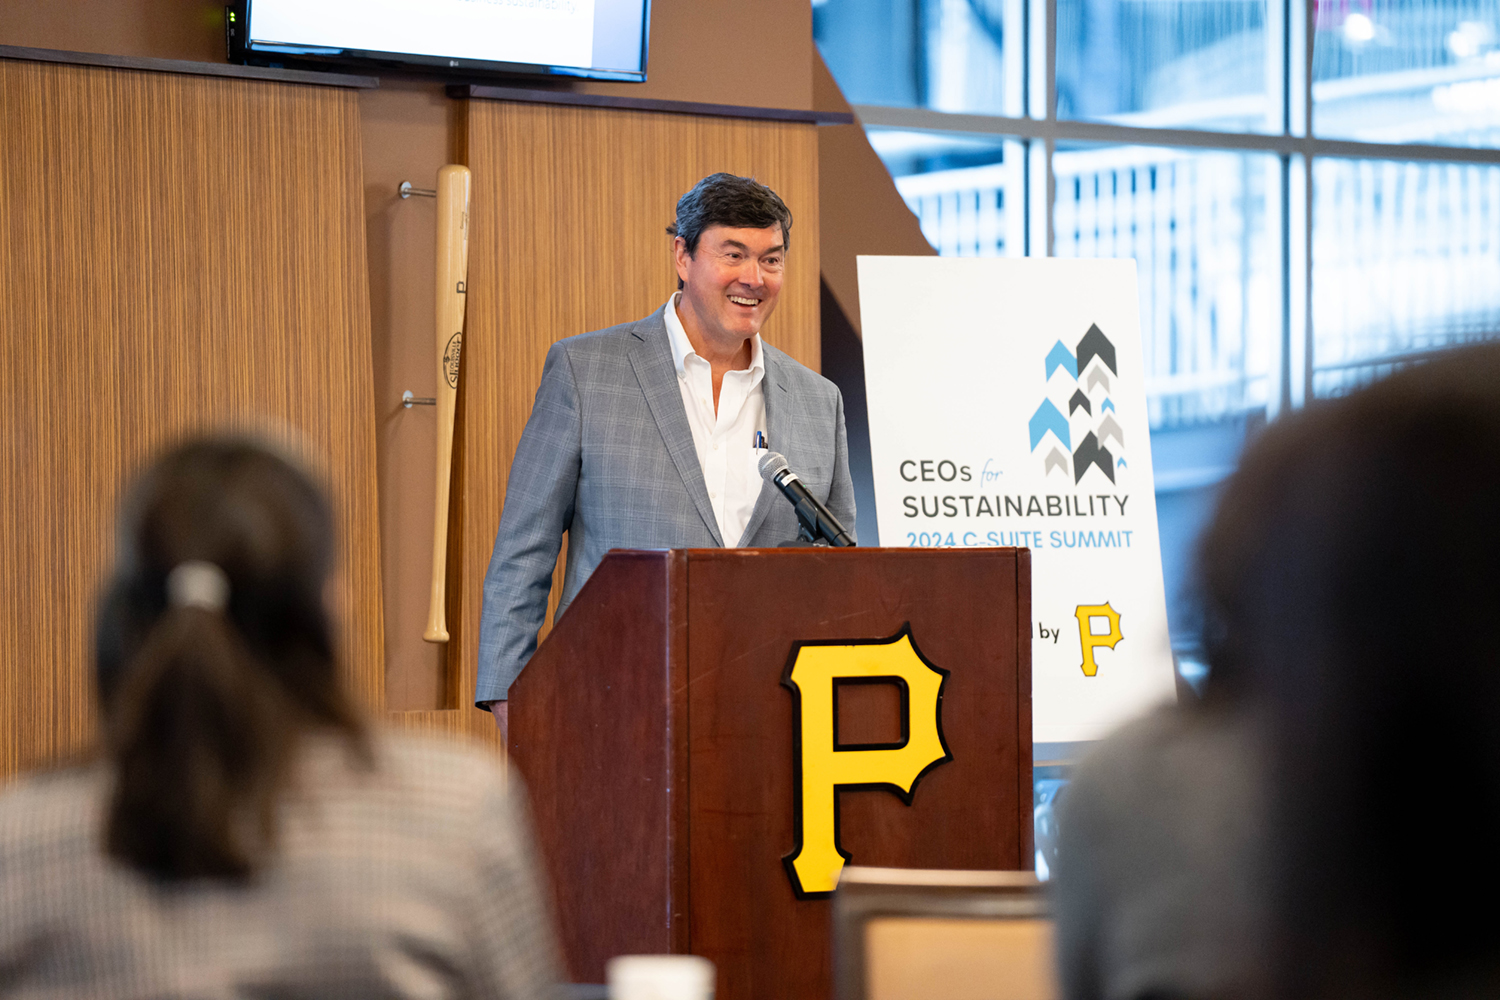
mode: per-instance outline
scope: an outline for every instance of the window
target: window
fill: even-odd
[[[1336,395],[1455,344],[1500,337],[1500,0],[817,0],[813,0],[816,43],[929,240],[944,255],[1132,256],[1137,262],[1169,620],[1180,662],[1197,662],[1199,628],[1188,592],[1193,544],[1246,439],[1279,413],[1319,396]]]
[[[1314,162],[1312,388],[1317,396],[1337,395],[1390,371],[1393,367],[1456,344],[1493,337],[1500,328],[1500,165],[1321,158]]]
[[[1056,0],[1056,106],[1058,118],[1166,128],[1196,128],[1226,131],[1280,132],[1282,110],[1268,82],[1275,77],[1268,69],[1266,4],[1261,0],[1158,0],[1124,3],[1113,0]]]
[[[1317,5],[1312,76],[1313,120],[1317,136],[1380,143],[1430,143],[1493,148],[1500,144],[1500,4],[1491,0],[1347,0]]]

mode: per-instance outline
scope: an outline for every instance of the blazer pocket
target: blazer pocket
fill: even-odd
[[[811,466],[804,469],[794,469],[809,490],[821,500],[826,500],[831,488],[832,470],[825,467]]]

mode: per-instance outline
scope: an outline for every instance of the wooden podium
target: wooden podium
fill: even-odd
[[[948,760],[932,762],[912,789],[910,806],[889,785],[854,785],[833,796],[838,847],[852,865],[1025,870],[1033,867],[1030,663],[1030,562],[1026,549],[963,550],[790,548],[618,551],[607,556],[510,689],[510,753],[527,781],[570,977],[575,982],[603,982],[606,959],[626,953],[694,953],[717,963],[719,1000],[826,997],[831,994],[830,911],[827,897],[799,898],[786,857],[801,849],[802,715],[808,697],[786,681],[799,651],[818,646],[889,643],[905,630],[922,661],[945,676],[934,703]],[[836,751],[900,747],[921,695],[875,677],[833,687],[833,744]]]

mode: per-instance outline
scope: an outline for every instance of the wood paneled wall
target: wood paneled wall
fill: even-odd
[[[85,746],[92,730],[91,630],[98,585],[111,560],[114,511],[122,484],[161,446],[190,433],[230,427],[251,427],[294,443],[327,478],[342,533],[337,598],[345,613],[341,650],[352,687],[374,708],[383,698],[383,661],[368,300],[357,95],[318,87],[0,60],[0,484],[0,777]]]
[[[645,316],[662,305],[677,286],[665,227],[674,219],[676,199],[704,175],[720,170],[756,177],[778,191],[794,213],[787,277],[776,313],[764,332],[764,337],[816,371],[820,362],[818,195],[816,126],[607,109],[476,101],[468,102],[463,124],[467,163],[473,172],[468,315],[460,396],[452,557],[459,563],[450,570],[450,705],[464,715],[463,727],[492,732],[489,714],[472,709],[482,582],[498,525],[510,462],[532,405],[547,349],[557,339]]]

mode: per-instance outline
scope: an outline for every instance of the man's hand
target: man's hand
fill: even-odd
[[[500,733],[502,744],[508,745],[508,701],[502,700],[495,700],[487,703],[488,708],[494,717],[495,723]]]

